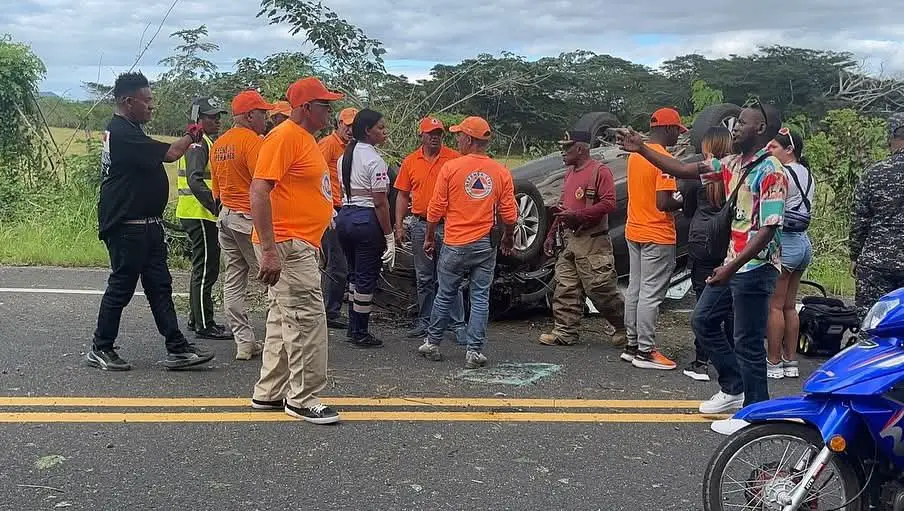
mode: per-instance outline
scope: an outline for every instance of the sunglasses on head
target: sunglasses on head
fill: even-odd
[[[754,106],[758,107],[763,116],[764,120],[764,124],[768,125],[768,116],[764,107],[759,97],[757,96],[752,96],[743,106],[743,108],[750,108]]]
[[[778,134],[783,135],[781,136],[786,136],[790,142],[790,146],[792,150],[796,150],[795,144],[789,128],[785,127],[783,127],[779,129]]]

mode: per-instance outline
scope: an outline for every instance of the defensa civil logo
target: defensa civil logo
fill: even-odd
[[[465,191],[471,198],[478,199],[483,199],[487,197],[492,193],[493,183],[492,178],[483,171],[475,171],[468,175],[465,181]]]
[[[322,176],[321,185],[321,191],[325,198],[332,201],[332,192],[329,173],[325,172]]]

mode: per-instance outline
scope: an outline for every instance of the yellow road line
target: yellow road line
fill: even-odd
[[[339,397],[322,397],[324,403],[338,407],[360,406],[365,407],[449,407],[554,408],[577,409],[600,408],[649,409],[696,409],[701,401],[675,400],[620,400],[568,399],[545,399],[467,398],[410,397],[394,398]],[[13,397],[0,397],[0,407],[141,407],[250,407],[250,398],[180,398],[132,397]]]
[[[632,413],[549,413],[529,412],[523,413],[501,412],[396,412],[374,411],[341,412],[342,420],[348,422],[354,421],[479,422],[613,423],[703,423],[727,417],[722,415]],[[0,423],[210,423],[233,422],[278,422],[299,421],[281,412],[225,412],[197,413],[193,412],[177,413],[129,413],[67,412],[63,413],[45,412],[0,413]]]

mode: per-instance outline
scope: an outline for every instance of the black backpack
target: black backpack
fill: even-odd
[[[833,356],[844,348],[857,341],[857,333],[860,327],[860,323],[855,307],[846,305],[842,300],[828,297],[824,287],[814,282],[804,281],[800,283],[817,288],[823,296],[807,296],[802,299],[802,307],[799,311],[800,325],[797,353],[808,356]]]

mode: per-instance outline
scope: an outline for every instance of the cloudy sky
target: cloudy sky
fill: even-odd
[[[762,0],[753,3],[736,0],[635,0],[628,2],[593,0],[466,0],[435,2],[420,0],[323,0],[326,5],[385,44],[388,70],[415,78],[425,76],[434,63],[454,63],[482,52],[495,54],[507,50],[532,58],[578,49],[607,53],[652,66],[677,55],[694,52],[710,56],[750,53],[757,45],[774,44],[851,51],[873,69],[904,76],[904,18],[900,1],[857,3],[849,0]],[[31,45],[49,68],[42,89],[73,97],[82,97],[81,81],[109,82],[133,62],[143,42],[149,39],[173,0],[115,1],[105,0],[0,0],[0,32]],[[161,72],[156,63],[170,52],[175,42],[167,36],[175,30],[207,24],[211,39],[222,47],[213,59],[222,70],[230,70],[237,57],[259,57],[300,47],[302,39],[289,37],[285,27],[271,26],[255,16],[259,7],[256,0],[179,1],[159,35],[138,66],[149,76]]]

